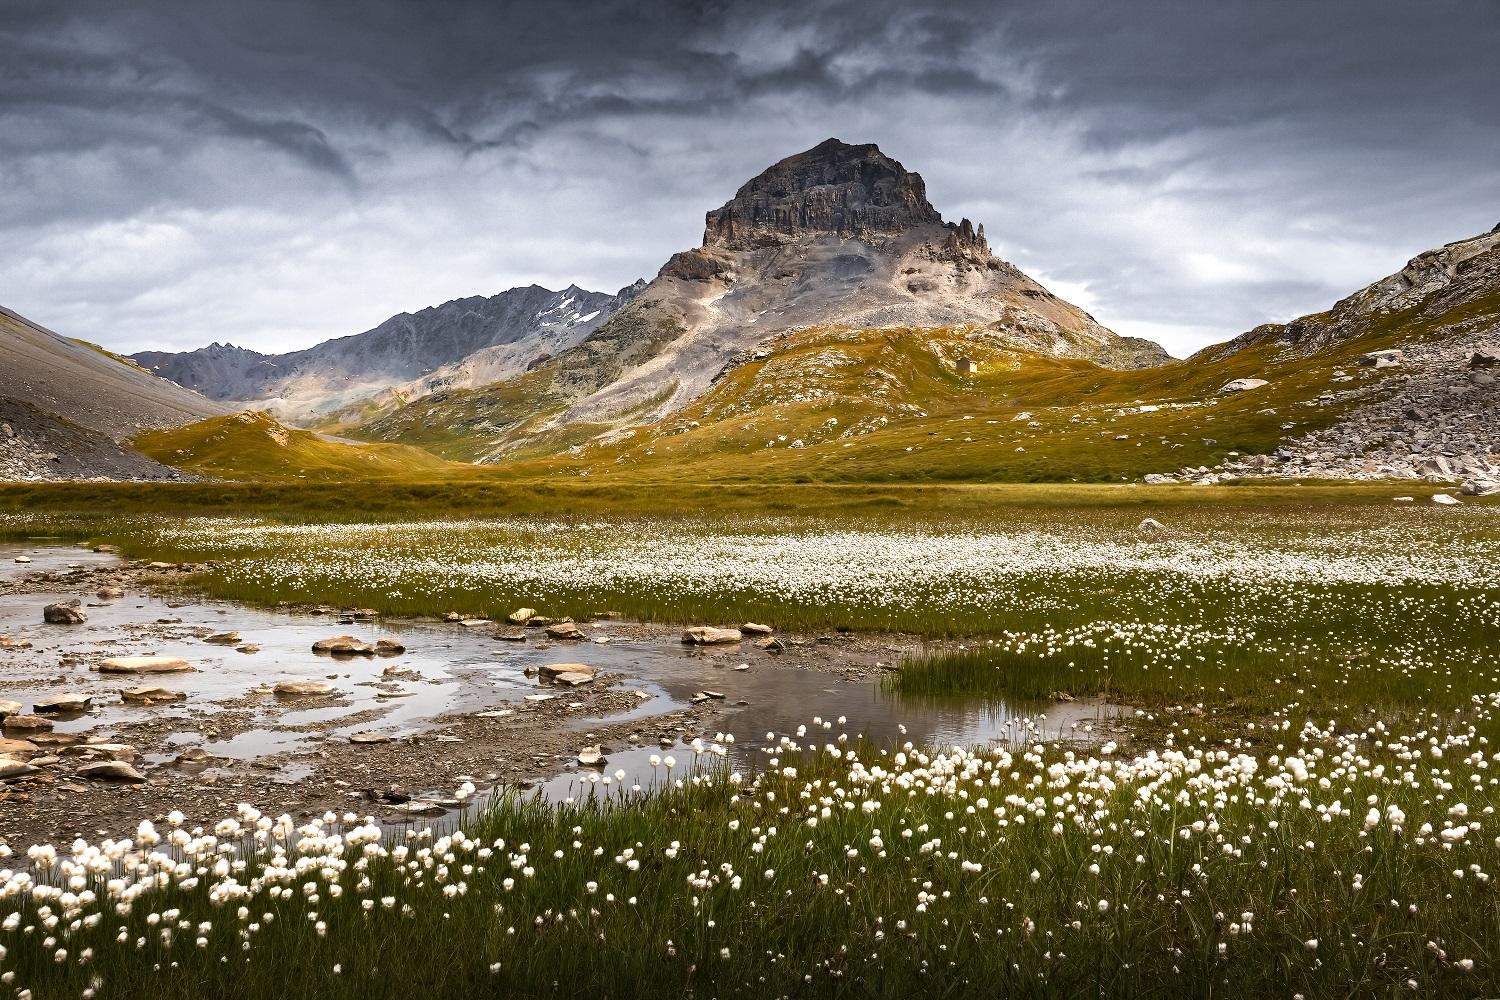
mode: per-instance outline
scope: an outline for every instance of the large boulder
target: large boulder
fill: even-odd
[[[1500,481],[1490,480],[1471,480],[1463,483],[1459,491],[1463,496],[1488,496],[1500,494]]]
[[[312,652],[329,655],[338,656],[375,655],[376,650],[374,646],[348,635],[342,635],[316,641],[312,645]]]
[[[70,601],[47,605],[44,609],[44,622],[52,624],[71,625],[84,623],[87,619],[86,613],[82,610],[81,603],[77,598]]]
[[[1239,378],[1227,382],[1218,392],[1223,395],[1232,394],[1257,389],[1270,384],[1267,380],[1254,378]]]

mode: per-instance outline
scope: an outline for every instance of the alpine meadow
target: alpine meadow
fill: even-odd
[[[1500,12],[1486,4],[905,3],[316,2],[249,7],[224,0],[17,0],[0,8],[0,995],[3,999],[540,998],[1483,997],[1500,995],[1500,219]]]

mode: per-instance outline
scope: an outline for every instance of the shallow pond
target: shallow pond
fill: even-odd
[[[368,733],[398,737],[428,731],[441,716],[517,708],[528,695],[548,694],[566,700],[569,692],[539,685],[526,671],[551,662],[584,662],[601,674],[624,674],[623,687],[644,693],[639,705],[625,713],[567,721],[582,747],[591,728],[658,716],[686,707],[703,690],[722,695],[704,738],[719,730],[735,734],[734,763],[751,764],[767,733],[787,734],[809,725],[804,745],[821,746],[843,732],[887,745],[969,746],[1020,737],[1088,738],[1094,724],[1119,710],[1089,702],[1022,706],[908,699],[886,691],[871,669],[877,653],[844,651],[839,642],[794,646],[778,658],[745,644],[704,648],[685,647],[672,632],[612,620],[584,624],[585,641],[547,643],[536,629],[525,642],[498,641],[489,628],[467,628],[450,622],[388,618],[373,622],[145,593],[127,586],[126,597],[111,602],[63,585],[0,599],[0,633],[32,642],[32,649],[0,651],[0,696],[27,706],[37,697],[64,692],[92,695],[91,712],[55,720],[56,730],[107,737],[113,728],[146,720],[181,720],[159,747],[143,747],[146,767],[165,765],[183,748],[197,745],[215,757],[246,761],[313,750],[321,741]],[[116,557],[42,541],[0,545],[0,577],[109,565]],[[611,745],[606,772],[626,771],[624,786],[661,780],[649,758],[670,753],[686,764],[687,747],[665,748]],[[104,656],[149,655],[183,657],[196,668],[193,673],[112,677],[89,668]],[[366,640],[395,638],[410,650],[398,656],[332,658],[311,652],[314,641],[344,632]],[[268,686],[285,679],[328,681],[338,692],[334,698],[287,699],[264,693]],[[43,624],[45,604],[81,597],[89,620],[74,627]],[[120,690],[144,684],[182,691],[187,700],[142,706],[121,701]],[[542,787],[547,797],[564,798],[592,788],[590,774],[580,769],[560,774]],[[231,631],[259,650],[250,654],[204,642],[207,635]],[[823,740],[813,728],[813,717],[847,721]],[[284,765],[276,777],[295,782],[307,773],[296,761]],[[839,672],[843,663],[860,668],[854,678]],[[820,668],[798,667],[803,658],[814,658]],[[894,648],[883,658],[894,662],[901,654]]]

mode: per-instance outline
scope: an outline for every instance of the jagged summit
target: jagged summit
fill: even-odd
[[[916,226],[944,225],[941,215],[928,201],[923,177],[882,152],[874,143],[852,145],[832,137],[809,150],[784,158],[744,184],[730,201],[706,215],[703,246],[742,250],[770,246],[805,235],[828,234],[846,238],[896,236]],[[949,224],[953,242],[988,256],[982,226],[976,231],[967,219],[957,226]]]

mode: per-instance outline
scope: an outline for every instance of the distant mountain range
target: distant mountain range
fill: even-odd
[[[380,395],[407,401],[437,390],[466,387],[516,377],[533,364],[584,340],[638,291],[633,285],[613,295],[571,287],[555,292],[533,284],[488,296],[471,296],[391,318],[369,331],[325,342],[304,350],[274,356],[218,342],[190,352],[141,352],[130,359],[154,373],[218,401],[268,410],[280,418],[295,423],[315,423],[342,408]]]
[[[581,475],[691,461],[732,474],[817,468],[827,476],[1020,479],[1137,477],[1151,471],[1192,480],[1223,475],[1500,476],[1500,412],[1488,360],[1500,335],[1500,229],[1434,250],[1321,313],[1259,328],[1179,362],[1150,341],[1120,337],[991,252],[983,225],[945,221],[928,200],[923,179],[873,146],[829,140],[770,166],[706,216],[702,244],[671,256],[653,279],[610,293],[528,286],[400,314],[365,332],[278,356],[221,343],[184,353],[148,352],[121,359],[0,311],[0,348],[18,361],[0,370],[0,478],[148,478],[175,475],[169,464],[207,476],[230,475],[241,451],[278,450],[245,463],[246,474],[298,477],[453,472],[399,447],[347,455],[351,440],[417,446],[445,459],[477,463],[562,461],[541,471]],[[208,420],[243,408],[260,410],[315,433],[284,434],[268,420]],[[1095,439],[1124,424],[1131,450],[1099,448]],[[130,447],[139,434],[196,422],[203,428],[138,438],[152,459]],[[1021,436],[981,431],[1023,417]],[[939,442],[993,446],[943,451]]]

